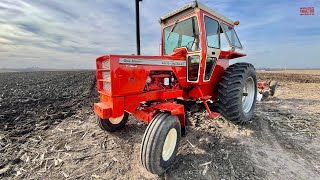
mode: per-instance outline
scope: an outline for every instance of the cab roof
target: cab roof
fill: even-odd
[[[220,19],[232,25],[234,24],[234,21],[233,21],[225,16],[212,9],[197,1],[193,1],[178,9],[160,18],[160,22],[165,22],[172,17],[177,16],[181,13],[183,12],[192,11],[194,12],[196,9],[200,9],[207,12],[208,13],[219,18]]]

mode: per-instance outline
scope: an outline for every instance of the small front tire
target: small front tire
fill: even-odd
[[[129,114],[127,112],[123,112],[125,113],[121,116],[117,118],[115,118],[103,119],[98,116],[97,119],[97,123],[98,125],[102,130],[110,132],[114,132],[123,128],[124,128],[126,123],[127,123]]]
[[[141,146],[141,150],[140,154],[142,165],[150,172],[154,174],[160,175],[164,173],[172,164],[176,156],[177,151],[181,136],[181,128],[180,123],[177,116],[174,116],[167,113],[159,113],[154,117],[152,121],[148,126],[143,137]]]

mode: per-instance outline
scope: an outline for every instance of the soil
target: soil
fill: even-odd
[[[236,125],[222,118],[208,119],[202,106],[198,112],[187,112],[188,116],[187,134],[182,139],[176,160],[172,167],[163,176],[157,176],[149,173],[140,165],[139,154],[141,140],[147,125],[131,116],[125,128],[115,133],[104,132],[97,126],[95,116],[92,108],[93,102],[98,102],[98,95],[95,89],[95,72],[87,71],[72,71],[64,72],[0,73],[0,179],[215,179],[320,179],[320,96],[318,92],[320,88],[320,77],[314,74],[300,73],[257,73],[260,80],[279,80],[279,85],[274,96],[257,104],[254,117],[251,122],[245,125]]]
[[[320,70],[315,70],[308,73],[308,71],[300,70],[301,71],[296,70],[294,71],[271,71],[259,72],[259,75],[261,79],[272,80],[276,81],[285,82],[307,83],[320,83]]]

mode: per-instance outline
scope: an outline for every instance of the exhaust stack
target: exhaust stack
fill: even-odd
[[[137,55],[140,55],[141,54],[140,49],[140,25],[139,10],[139,2],[142,2],[142,0],[135,0],[136,16],[136,35],[137,51]]]

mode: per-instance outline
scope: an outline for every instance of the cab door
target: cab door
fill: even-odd
[[[204,82],[209,81],[210,81],[214,68],[215,67],[221,52],[220,45],[220,26],[218,20],[217,20],[206,15],[204,15],[204,20],[206,39],[207,48],[206,55],[206,60],[204,64],[204,71],[203,80]]]

